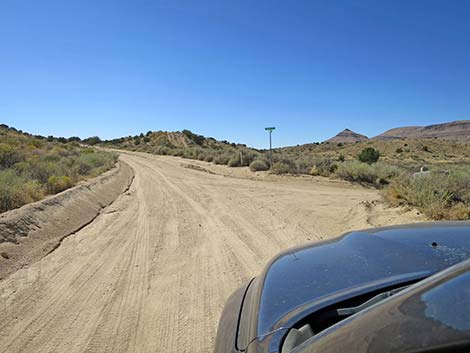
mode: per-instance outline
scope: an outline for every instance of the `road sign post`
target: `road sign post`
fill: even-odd
[[[275,129],[275,127],[266,127],[265,130],[269,132],[269,143],[270,157],[269,155],[270,163],[270,169],[271,169],[273,164],[272,147],[272,133]]]

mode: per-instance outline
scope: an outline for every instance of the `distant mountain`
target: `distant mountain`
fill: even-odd
[[[335,136],[325,141],[325,142],[336,143],[350,143],[358,141],[363,141],[368,140],[368,137],[364,135],[355,132],[351,130],[346,128]]]
[[[405,138],[440,138],[452,140],[470,140],[470,120],[460,120],[451,122],[426,126],[413,126],[394,128],[387,131],[373,138],[374,139],[383,140]]]

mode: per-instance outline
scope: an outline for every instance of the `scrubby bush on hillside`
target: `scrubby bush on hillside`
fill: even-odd
[[[183,158],[192,159],[197,159],[197,153],[198,153],[196,149],[191,148],[187,148],[183,150]]]
[[[57,176],[53,175],[55,176],[50,176],[47,183],[47,187],[48,193],[53,194],[63,191],[71,187],[73,184],[69,176]]]
[[[329,158],[320,158],[315,161],[314,160],[314,165],[311,169],[310,174],[315,175],[319,175],[327,177],[334,173],[338,167],[335,161]]]
[[[269,167],[267,163],[262,160],[253,160],[255,161],[251,162],[249,166],[250,170],[254,172],[259,171],[265,171],[269,169]]]
[[[154,147],[151,152],[155,154],[162,155],[166,155],[170,154],[170,149],[168,147],[164,146],[156,146],[158,147]]]
[[[389,183],[394,178],[400,174],[400,170],[396,167],[382,163],[378,163],[371,165],[357,161],[347,161],[339,164],[335,174],[337,178],[355,182],[372,184],[377,187],[380,187]]]
[[[445,219],[455,219],[466,220],[470,219],[470,168],[464,168],[450,171],[450,173],[438,172],[432,172],[431,174],[417,178],[413,178],[409,176],[403,176],[392,181],[385,192],[385,196],[392,205],[408,205],[416,207],[429,217],[436,220]]]
[[[379,159],[380,155],[379,151],[372,147],[368,147],[364,149],[363,149],[359,155],[357,157],[359,161],[364,163],[371,164],[376,163]]]
[[[204,161],[208,162],[212,162],[214,159],[214,155],[210,154],[209,154],[205,156]]]
[[[73,165],[74,170],[77,174],[82,176],[90,174],[97,175],[101,173],[105,170],[111,169],[117,160],[117,156],[113,154],[100,152],[94,152],[92,153],[86,153],[79,156],[75,161]]]
[[[4,171],[0,171],[0,212],[4,212],[16,208],[20,207],[28,203],[36,201],[42,198],[44,195],[39,184],[34,181],[30,181],[16,174],[14,170],[6,170]]]
[[[222,165],[227,165],[230,159],[230,157],[228,155],[224,154],[220,154],[215,157],[213,161],[215,164]]]
[[[99,137],[95,136],[91,137],[90,137],[83,140],[82,142],[89,145],[95,145],[101,142],[101,139]]]
[[[235,154],[229,159],[228,164],[229,167],[240,167],[241,165],[240,158],[239,154]]]
[[[15,164],[16,163],[22,160],[22,157],[19,151],[18,152],[14,146],[4,144],[0,144],[0,169],[4,169],[9,168]]]
[[[297,174],[298,172],[297,167],[294,161],[289,159],[283,159],[273,163],[273,165],[271,169],[271,172],[275,174]]]
[[[291,158],[293,157],[287,159],[293,159],[295,163],[296,167],[297,173],[304,174],[309,174],[311,171],[312,167],[314,164],[314,162],[312,158],[302,157]]]
[[[184,155],[184,151],[185,150],[177,148],[179,149],[175,149],[171,150],[170,154],[173,156],[177,156],[182,157]]]
[[[60,165],[53,161],[49,161],[42,159],[44,160],[33,160],[28,163],[25,167],[24,171],[27,176],[32,179],[37,181],[41,184],[46,184],[50,176],[55,175],[62,174],[61,167]]]
[[[241,166],[249,166],[259,155],[260,154],[247,150],[242,150],[241,153],[241,158],[242,158],[241,162]]]
[[[0,131],[2,138],[0,145],[0,212],[21,206],[27,203],[41,199],[44,195],[59,192],[68,188],[77,182],[91,176],[97,175],[113,166],[117,159],[117,155],[110,153],[82,147],[75,141],[71,142],[63,141],[59,143],[57,138],[48,138],[52,142],[10,129],[6,131]]]
[[[197,144],[200,145],[202,145],[205,140],[205,137],[194,133],[189,130],[183,130],[182,133]]]

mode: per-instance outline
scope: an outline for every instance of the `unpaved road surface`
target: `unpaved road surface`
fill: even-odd
[[[122,195],[91,224],[76,234],[66,239],[58,249],[30,267],[22,269],[0,283],[0,351],[9,353],[74,352],[211,352],[220,312],[226,299],[234,289],[260,271],[269,258],[287,247],[332,236],[348,230],[383,224],[410,222],[416,219],[411,213],[404,214],[369,203],[379,198],[376,191],[323,180],[303,180],[299,178],[276,178],[259,181],[223,176],[181,166],[190,162],[170,157],[160,157],[141,154],[125,154],[120,157],[135,169],[135,179],[129,191]]]

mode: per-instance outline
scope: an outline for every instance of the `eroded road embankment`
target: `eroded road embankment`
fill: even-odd
[[[119,162],[114,168],[98,177],[45,199],[2,214],[0,216],[0,280],[5,278],[12,273],[41,259],[56,249],[66,237],[72,235],[92,222],[98,217],[102,209],[108,206],[122,193],[129,187],[134,176],[132,168],[125,163]]]
[[[363,205],[378,199],[377,191],[326,182],[310,183],[291,178],[281,181],[257,181],[227,177],[181,167],[181,159],[140,154],[123,154],[120,158],[134,169],[135,177],[130,189],[104,210],[93,222],[62,242],[61,246],[40,261],[15,273],[0,283],[0,352],[20,352],[210,352],[219,316],[225,300],[235,288],[260,271],[267,260],[279,251],[291,246],[332,236],[348,230],[370,226],[371,220],[377,225],[408,222],[414,219],[407,214],[399,214],[396,210],[372,209]]]

